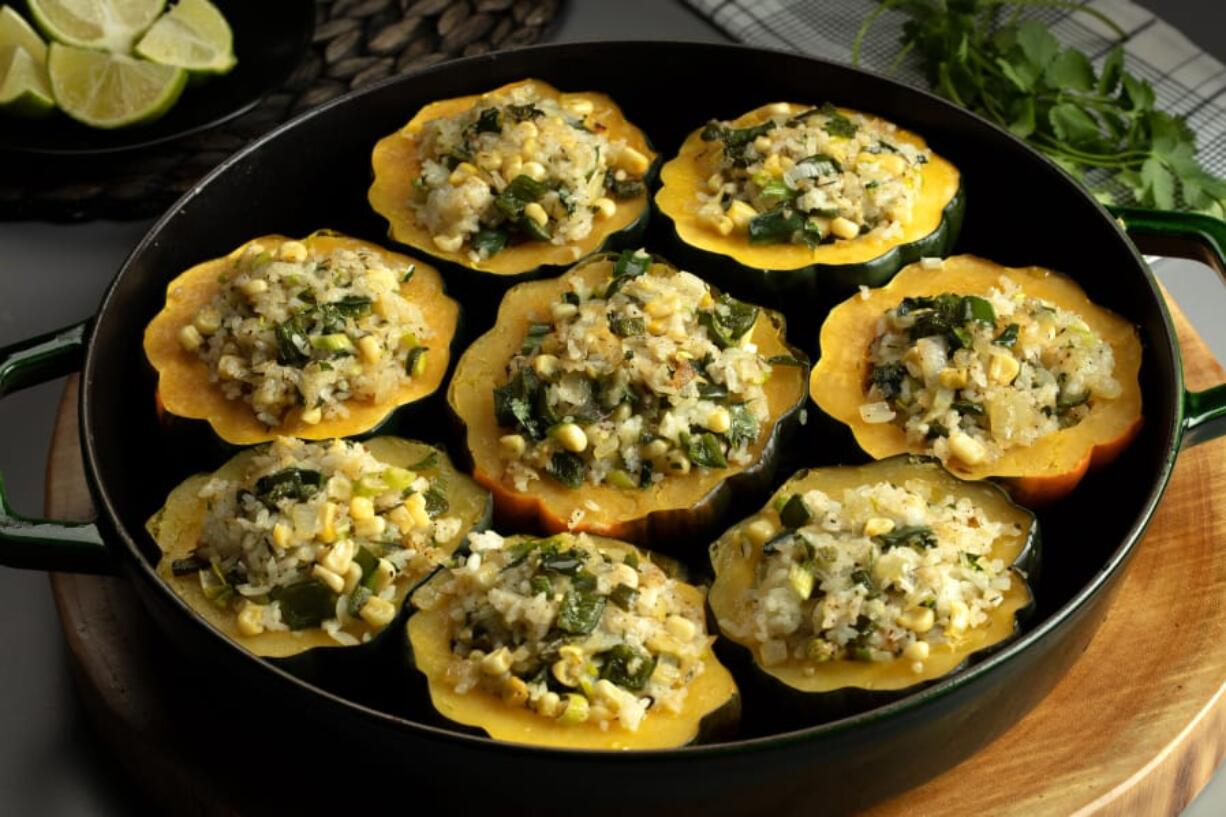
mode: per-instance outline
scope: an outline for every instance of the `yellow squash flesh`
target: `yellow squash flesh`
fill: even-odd
[[[244,636],[238,632],[235,611],[217,606],[204,595],[197,575],[174,576],[171,567],[173,561],[190,557],[199,543],[205,512],[204,502],[198,496],[201,489],[213,477],[236,481],[241,479],[260,450],[250,448],[234,457],[214,473],[194,475],[175,488],[168,497],[164,506],[145,525],[162,553],[156,568],[158,574],[199,616],[229,638],[258,656],[270,658],[283,658],[297,655],[311,649],[342,646],[319,627],[294,631],[268,631],[256,636]],[[490,498],[486,492],[454,468],[444,452],[426,444],[392,437],[379,437],[363,443],[374,457],[385,464],[404,468],[419,462],[433,452],[439,454],[436,469],[420,469],[422,475],[442,477],[450,507],[448,514],[461,517],[465,522],[454,538],[438,545],[448,555],[455,551],[474,527],[483,528],[488,522]],[[394,602],[399,608],[407,594],[424,576],[400,574]],[[359,639],[372,629],[362,621],[355,621],[345,630]]]
[[[365,249],[382,256],[390,266],[415,264],[414,275],[399,288],[402,296],[419,307],[426,323],[432,330],[424,372],[403,383],[390,401],[378,404],[355,400],[347,401],[348,417],[324,420],[313,425],[302,422],[300,406],[289,411],[279,427],[264,426],[246,401],[226,399],[218,384],[209,382],[209,365],[181,346],[177,335],[183,326],[191,323],[197,310],[210,302],[221,290],[220,278],[253,242],[272,248],[289,239],[275,234],[254,239],[226,256],[198,264],[175,278],[167,287],[166,304],[147,327],[143,342],[146,356],[158,374],[157,397],[160,409],[179,417],[208,421],[217,435],[232,445],[251,445],[270,441],[280,435],[315,440],[360,435],[377,427],[397,408],[430,396],[440,387],[448,369],[451,343],[459,323],[459,305],[445,294],[442,278],[434,268],[366,242],[322,231],[303,239],[309,251],[327,254],[335,249]]]
[[[594,723],[567,724],[538,714],[526,708],[507,706],[500,697],[477,689],[460,695],[444,678],[451,656],[451,621],[445,608],[414,612],[406,626],[415,666],[426,677],[433,706],[446,719],[483,730],[497,740],[557,748],[631,750],[672,748],[689,744],[704,735],[708,720],[734,720],[739,713],[739,695],[734,679],[709,649],[703,658],[704,670],[689,686],[682,712],[674,713],[651,710],[636,731],[631,732],[614,723],[606,732]],[[601,550],[617,553],[634,552],[647,559],[649,555],[623,542],[601,537],[592,537]],[[702,607],[702,591],[691,585],[679,583],[679,593],[692,604]],[[509,537],[512,543],[527,537]]]
[[[574,275],[593,285],[609,278],[617,258],[601,256],[587,261],[560,278],[517,285],[504,296],[494,328],[476,340],[461,357],[448,390],[449,406],[466,428],[466,443],[474,464],[473,476],[494,494],[499,523],[553,532],[577,530],[641,542],[650,540],[653,514],[685,516],[695,525],[680,525],[688,534],[712,520],[701,518],[712,495],[729,479],[775,455],[774,446],[779,424],[804,401],[804,366],[776,365],[764,389],[768,397],[770,421],[763,426],[759,439],[750,447],[751,465],[705,471],[696,468],[685,476],[671,475],[647,489],[621,489],[606,485],[570,489],[547,477],[530,481],[527,491],[519,492],[501,479],[505,464],[499,453],[499,438],[508,432],[498,426],[493,405],[493,388],[507,381],[505,366],[515,351],[519,349],[531,323],[549,320],[550,307],[570,290],[569,281]],[[751,335],[762,356],[795,355],[785,340],[782,319],[762,309]],[[570,520],[575,511],[583,511],[582,519],[572,526]]]
[[[821,356],[811,374],[810,393],[815,403],[827,414],[850,427],[860,448],[877,460],[906,452],[922,452],[907,442],[905,430],[893,423],[866,423],[860,416],[860,406],[868,400],[866,393],[871,367],[868,357],[877,322],[886,310],[896,307],[903,298],[946,293],[986,295],[1004,274],[1016,282],[1027,295],[1040,298],[1080,315],[1095,334],[1112,346],[1115,366],[1114,377],[1124,389],[1114,400],[1092,400],[1090,414],[1077,425],[1052,433],[1027,447],[1008,448],[999,459],[971,467],[951,458],[947,466],[966,479],[1001,478],[1016,498],[1027,504],[1039,504],[1060,498],[1070,493],[1091,466],[1103,465],[1122,452],[1141,426],[1141,394],[1138,378],[1142,357],[1141,343],[1133,325],[1114,313],[1093,303],[1072,279],[1040,267],[1008,268],[975,256],[965,255],[946,259],[940,268],[927,269],[918,263],[904,268],[887,286],[869,291],[866,297],[853,296],[832,310],[822,326],[820,340]]]
[[[781,664],[764,666],[758,645],[729,636],[723,622],[739,622],[747,614],[743,594],[754,583],[756,570],[762,559],[762,545],[754,545],[744,532],[750,523],[764,518],[780,531],[782,527],[778,513],[774,508],[775,499],[818,488],[836,500],[847,490],[884,481],[900,485],[909,480],[921,480],[938,486],[934,496],[949,495],[968,498],[986,511],[993,521],[1017,524],[1020,532],[1001,537],[994,544],[990,558],[1014,565],[1036,536],[1034,515],[1011,502],[998,486],[983,482],[966,482],[951,475],[930,458],[899,457],[862,466],[838,466],[798,472],[781,487],[763,510],[732,527],[710,548],[711,563],[716,576],[708,595],[708,603],[726,636],[750,650],[757,668],[789,687],[804,693],[824,693],[846,688],[895,692],[941,677],[958,667],[974,653],[1005,641],[1015,634],[1017,615],[1031,606],[1032,595],[1025,578],[1016,572],[1002,604],[989,613],[989,626],[968,630],[959,642],[933,646],[922,672],[913,672],[910,659],[900,658],[882,662],[841,660],[807,662],[792,658]]]
[[[720,143],[701,140],[701,127],[689,135],[675,158],[664,164],[661,173],[662,185],[655,197],[656,206],[674,222],[676,232],[683,242],[699,249],[728,256],[743,266],[763,270],[794,270],[815,265],[851,265],[872,261],[898,246],[918,241],[940,228],[945,217],[945,209],[960,191],[960,173],[951,163],[934,154],[922,170],[923,188],[914,206],[912,219],[895,238],[884,239],[877,232],[810,248],[803,244],[751,244],[745,231],[735,230],[725,237],[699,217],[700,202],[695,194],[706,189],[707,180],[719,169]],[[732,121],[735,128],[756,126],[770,117],[779,105],[785,106],[790,116],[811,107],[792,103],[777,103],[762,106]],[[926,149],[926,143],[920,136],[900,128],[891,136],[895,141]],[[860,113],[840,107],[844,115]]]
[[[601,249],[609,237],[630,227],[642,218],[649,205],[647,193],[633,200],[617,201],[617,211],[608,219],[594,221],[592,230],[586,238],[570,244],[556,245],[548,242],[530,241],[508,246],[487,259],[474,262],[469,258],[465,247],[449,252],[437,247],[429,230],[418,222],[412,204],[413,184],[422,171],[417,143],[424,125],[431,120],[458,115],[481,103],[486,97],[501,96],[518,87],[534,87],[539,97],[557,100],[564,108],[569,101],[586,100],[594,104],[590,120],[605,125],[604,133],[611,141],[622,140],[655,162],[656,156],[643,132],[627,121],[619,107],[608,96],[597,93],[564,93],[539,80],[528,79],[501,87],[487,94],[466,96],[432,103],[422,108],[402,129],[378,141],[372,155],[374,180],[368,194],[370,206],[389,222],[389,232],[393,239],[419,251],[470,269],[498,276],[517,276],[548,266],[567,266]]]

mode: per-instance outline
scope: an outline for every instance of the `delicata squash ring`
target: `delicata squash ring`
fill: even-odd
[[[445,452],[424,443],[381,436],[362,443],[339,441],[310,444],[288,438],[240,452],[214,473],[192,476],[175,488],[146,526],[161,552],[156,572],[199,616],[256,655],[305,665],[302,655],[317,648],[364,647],[382,633],[398,615],[406,595],[474,530],[485,530],[492,514],[490,495],[453,467]],[[287,576],[254,577],[250,565],[274,561]],[[315,561],[305,565],[281,565],[285,556],[300,556],[303,547],[315,553]],[[246,536],[239,542],[231,519],[247,519]],[[259,584],[266,577],[271,588],[261,593],[241,585]],[[345,606],[346,618],[336,619],[338,602]],[[273,515],[261,529],[264,509]]]
[[[527,536],[502,537],[492,531],[470,537],[470,556],[448,570],[440,571],[413,594],[412,603],[420,609],[409,618],[407,633],[412,663],[427,679],[431,702],[438,713],[453,722],[479,728],[497,740],[574,749],[648,749],[676,747],[711,737],[736,724],[741,706],[735,680],[713,655],[706,630],[703,591],[669,574],[669,562],[625,543],[596,536],[563,534],[543,540]],[[473,619],[486,623],[484,627],[470,626]],[[494,604],[491,589],[500,590]]]
[[[998,485],[956,479],[932,458],[903,455],[860,466],[833,466],[799,471],[780,487],[766,507],[729,529],[709,550],[715,577],[707,601],[726,641],[752,657],[753,676],[763,683],[763,698],[788,708],[835,716],[887,702],[891,698],[950,673],[973,658],[1000,647],[1017,634],[1019,621],[1034,608],[1031,588],[1039,563],[1039,530],[1033,514],[1012,502]]]
[[[226,256],[198,264],[169,282],[165,306],[148,325],[144,338],[145,355],[158,374],[157,397],[159,410],[178,417],[207,421],[222,440],[234,445],[253,445],[286,435],[315,440],[369,434],[383,424],[399,408],[428,397],[438,390],[447,372],[460,314],[459,305],[445,294],[442,278],[434,268],[375,245],[328,231],[319,231],[300,241],[273,234],[251,240]],[[269,359],[254,367],[228,350],[212,363],[204,358],[214,333],[232,331],[213,303],[225,292],[277,317],[269,336],[275,339],[275,350],[259,333],[250,348]],[[382,364],[390,381],[373,386],[389,395],[377,401],[357,394],[351,381],[347,397],[336,382],[317,387],[320,402],[339,403],[339,407],[306,406],[302,401],[307,375],[325,377],[339,366],[357,365],[368,369]],[[379,278],[372,290],[365,282],[328,277],[338,258],[365,265]],[[261,383],[285,387],[267,398],[253,382],[253,374],[287,372],[295,375],[284,384]],[[256,398],[274,406],[272,415],[257,412]],[[384,312],[379,291],[389,292],[394,305]],[[292,269],[291,264],[317,265],[315,272]],[[232,397],[226,391],[241,386],[243,390]],[[324,303],[314,293],[331,293]]]
[[[637,243],[649,215],[648,189],[655,172],[657,156],[644,133],[627,121],[617,104],[599,92],[564,93],[541,81],[529,78],[482,94],[439,101],[421,108],[403,128],[379,141],[372,154],[374,180],[367,197],[374,210],[388,220],[391,238],[459,269],[512,280],[554,273],[593,253]],[[477,211],[463,234],[434,233],[421,219],[414,197],[436,189],[423,181],[423,153],[433,122],[466,117],[473,110],[481,113],[462,133],[466,144],[479,145],[491,133],[508,144],[496,144],[491,150],[442,156],[453,174],[439,185],[442,214],[476,206],[481,213],[481,228],[475,235]],[[567,179],[565,171],[575,172],[574,157],[565,151],[550,159],[552,139],[608,140],[603,150],[595,153],[599,168],[609,164],[604,181],[594,169],[590,178]],[[579,197],[591,210],[591,230],[561,244],[548,240],[559,224],[574,220],[575,190],[581,185],[596,186]],[[513,105],[518,94],[559,108],[556,117],[532,103]],[[461,207],[453,193],[466,184],[476,187]],[[499,220],[497,225],[485,223],[491,217]]]
[[[672,251],[682,263],[701,270],[717,284],[786,310],[828,291],[846,291],[861,285],[882,285],[902,266],[921,257],[945,255],[956,239],[965,205],[958,169],[928,149],[923,138],[873,116],[827,105],[818,108],[792,103],[772,103],[751,111],[727,123],[712,123],[691,133],[675,157],[661,168],[662,185],[654,197],[659,212],[671,222]],[[901,196],[913,196],[908,218],[890,227],[890,203],[868,205],[875,191],[891,185],[898,186]],[[845,193],[830,197],[823,191],[852,175],[858,179]],[[880,224],[872,230],[844,216],[867,219],[871,208]],[[805,139],[784,138],[796,126],[813,130]],[[728,152],[736,152],[735,168],[720,170]],[[820,152],[803,157],[815,139]],[[855,146],[862,133],[868,141],[865,150]],[[866,202],[853,201],[855,190]],[[746,180],[739,176],[757,168]]]
[[[773,475],[781,442],[804,401],[807,358],[787,344],[782,316],[714,293],[700,279],[639,251],[590,258],[559,278],[517,285],[504,296],[494,327],[465,350],[448,389],[448,404],[464,430],[475,479],[493,492],[500,524],[549,532],[584,531],[640,542],[692,537],[710,531],[735,491],[760,490]],[[686,352],[689,345],[709,347],[706,358]],[[700,299],[698,308],[679,297],[682,291]],[[735,385],[753,400],[740,404]],[[746,372],[758,382],[734,384]],[[538,451],[546,459],[527,471]]]
[[[1029,506],[1059,499],[1073,490],[1089,469],[1112,461],[1136,435],[1143,419],[1138,375],[1143,351],[1134,325],[1108,310],[1094,304],[1071,278],[1040,267],[1008,268],[974,256],[967,255],[907,266],[886,286],[848,299],[830,312],[820,331],[821,356],[810,375],[810,395],[826,414],[849,427],[861,449],[877,460],[904,452],[927,453],[935,445],[949,443],[947,466],[966,479],[1000,478],[1017,500]],[[1067,351],[1050,345],[1070,333],[1069,347],[1105,344],[1112,360],[1112,395],[1082,394],[1076,399],[1055,398],[1053,410],[1044,417],[1073,408],[1072,424],[1044,434],[1030,443],[1007,446],[995,457],[984,456],[984,446],[956,428],[930,428],[927,440],[917,441],[896,421],[890,405],[879,401],[882,387],[892,392],[897,384],[875,372],[872,358],[879,327],[888,311],[908,311],[940,336],[960,335],[961,342],[941,341],[951,349],[972,341],[976,350],[988,349],[991,360],[982,382],[964,382],[966,372],[953,369],[954,357],[936,357],[950,361],[947,368],[923,376],[954,395],[953,409],[983,418],[976,423],[991,435],[1015,421],[1020,411],[990,397],[978,405],[956,399],[967,387],[982,391],[1000,383],[1021,387],[1025,376],[1038,397],[1044,387],[1062,395],[1067,384],[1051,381],[1050,373],[1041,372],[1043,354],[1065,355]],[[1025,328],[996,316],[988,298],[1010,297]],[[927,330],[911,332],[915,360],[904,360],[911,373],[927,367],[928,354],[920,353]],[[1027,344],[1039,349],[1039,365],[1019,365],[1013,349],[1024,355]],[[1029,305],[1052,316],[1053,326],[1020,311]],[[977,336],[984,331],[995,337],[982,342]],[[951,320],[948,307],[960,314]],[[1060,329],[1059,319],[1071,325]]]

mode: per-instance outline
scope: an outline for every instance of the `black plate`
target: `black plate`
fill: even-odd
[[[307,0],[212,0],[232,27],[237,64],[228,74],[190,83],[174,107],[156,122],[113,130],[92,129],[58,112],[43,120],[6,119],[0,120],[0,151],[65,156],[88,156],[144,149],[222,124],[250,110],[265,95],[285,82],[298,64],[309,43],[314,26],[314,4]]]

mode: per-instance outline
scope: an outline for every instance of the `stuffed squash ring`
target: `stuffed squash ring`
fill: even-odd
[[[360,646],[370,642],[397,617],[406,594],[458,547],[470,531],[485,529],[491,515],[490,496],[452,466],[445,453],[426,444],[384,436],[363,443],[338,440],[319,444],[288,438],[242,452],[214,473],[193,476],[177,487],[146,526],[162,553],[156,571],[189,606],[223,633],[262,657],[289,659],[319,648]]]
[[[821,329],[821,357],[811,376],[811,397],[824,412],[849,426],[861,448],[877,459],[903,452],[935,454],[958,474],[974,479],[993,477],[1003,479],[1017,498],[1029,505],[1057,499],[1071,491],[1091,466],[1105,463],[1121,452],[1141,426],[1141,396],[1138,378],[1142,347],[1132,324],[1090,301],[1073,280],[1040,267],[1007,268],[971,255],[935,260],[906,267],[889,285],[851,298],[831,311]]]
[[[1011,502],[998,485],[959,481],[933,460],[905,455],[862,466],[836,466],[798,472],[781,487],[763,510],[733,527],[710,547],[715,577],[707,600],[724,636],[749,652],[767,701],[832,716],[875,705],[953,671],[975,655],[1000,646],[1016,634],[1019,620],[1034,607],[1031,587],[1038,565],[1039,532],[1033,514]]]
[[[714,121],[689,135],[677,156],[664,165],[655,202],[662,215],[671,221],[677,259],[710,275],[716,284],[786,311],[826,293],[885,283],[903,265],[924,256],[945,255],[956,239],[964,206],[959,173],[949,162],[932,152],[921,137],[873,116],[827,104],[816,108],[792,103],[768,104],[727,122]]]
[[[611,99],[598,93],[564,93],[539,80],[523,80],[483,94],[440,101],[422,108],[401,130],[380,140],[373,152],[374,181],[368,195],[372,207],[389,221],[392,238],[464,271],[480,272],[486,287],[495,275],[508,281],[550,273],[615,243],[621,248],[639,240],[649,209],[647,194],[657,157],[644,134],[630,123]]]
[[[582,530],[643,542],[650,536],[685,538],[711,529],[737,483],[740,490],[762,486],[774,471],[780,437],[803,402],[807,359],[787,345],[781,317],[712,290],[700,279],[637,250],[592,258],[558,279],[519,285],[504,297],[494,329],[475,341],[462,357],[448,391],[449,406],[465,428],[475,478],[493,491],[501,522],[549,531]]]
[[[440,275],[432,267],[358,240],[321,230],[301,241],[273,235],[254,239],[224,257],[199,264],[173,279],[167,289],[166,304],[146,328],[143,349],[158,374],[158,408],[173,416],[207,421],[219,437],[234,445],[252,445],[285,436],[319,439],[370,434],[399,408],[433,395],[447,372],[460,314],[459,304],[446,296]]]
[[[592,749],[649,749],[681,746],[736,724],[740,699],[732,677],[711,652],[712,639],[706,632],[702,591],[670,575],[649,554],[622,542],[593,536],[564,534],[543,540],[525,536],[503,537],[491,531],[470,536],[469,555],[416,590],[411,601],[419,610],[410,617],[407,630],[413,663],[428,681],[430,697],[437,712],[452,721],[482,729],[496,739],[529,744]]]

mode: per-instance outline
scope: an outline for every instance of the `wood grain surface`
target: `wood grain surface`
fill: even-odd
[[[1130,567],[1111,610],[1091,644],[1045,701],[982,752],[928,783],[869,811],[875,817],[902,815],[1176,815],[1207,782],[1226,751],[1226,505],[1226,439],[1183,452],[1166,495]],[[159,810],[212,816],[250,814],[242,791],[220,763],[194,755],[176,739],[177,709],[166,668],[158,663],[157,636],[123,579],[53,574],[52,587],[87,708],[109,745]],[[92,513],[78,448],[75,378],[64,391],[48,466],[46,514],[53,519],[89,519]],[[1204,388],[1222,381],[1226,374],[1174,305],[1189,388]]]

